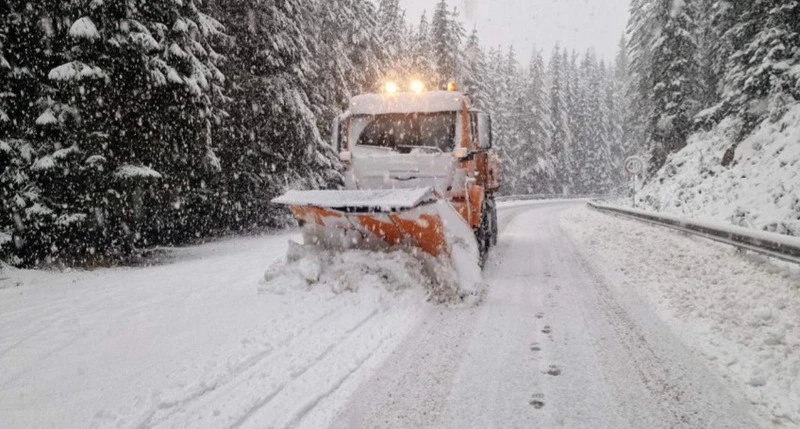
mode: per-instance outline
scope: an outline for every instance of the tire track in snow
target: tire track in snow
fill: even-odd
[[[179,399],[169,400],[160,400],[156,407],[152,409],[136,428],[141,429],[148,428],[159,422],[152,421],[160,411],[165,413],[158,421],[166,420],[177,412],[183,407],[189,406],[192,402],[196,401],[208,394],[227,385],[270,356],[276,351],[286,347],[299,336],[311,331],[342,309],[343,304],[324,313],[313,321],[310,325],[304,326],[297,331],[288,335],[279,342],[277,348],[271,345],[241,362],[228,372],[221,375],[210,383],[202,382],[200,386]]]
[[[313,367],[321,362],[338,346],[348,338],[364,326],[378,314],[378,310],[374,310],[369,315],[354,326],[346,331],[343,335],[334,341],[309,363],[289,372],[289,379],[279,386],[276,390],[254,404],[233,424],[228,429],[238,429],[257,413],[271,402],[277,396],[287,388],[291,383],[304,375]],[[360,367],[360,363],[356,368],[351,371],[337,385],[341,385],[347,377]],[[336,389],[331,389],[323,396],[326,396]],[[311,406],[302,414],[304,415],[314,406]],[[296,418],[299,422],[300,417]],[[317,399],[316,403],[320,402]]]
[[[164,416],[158,415],[161,410],[157,405],[149,421],[145,421],[140,427],[219,427],[239,428],[246,423],[251,416],[268,404],[295,380],[325,358],[337,344],[365,325],[377,315],[377,310],[369,310],[367,314],[347,313],[350,307],[346,305],[332,312],[329,317],[321,318],[316,325],[307,327],[302,331],[306,334],[293,337],[287,346],[275,350],[269,355],[245,369],[226,383],[193,399],[186,404],[171,410]],[[207,413],[209,409],[219,409],[220,413],[198,422]],[[356,319],[353,324],[342,323],[342,319]],[[218,421],[220,418],[234,421],[225,423]],[[264,394],[265,387],[269,392]]]

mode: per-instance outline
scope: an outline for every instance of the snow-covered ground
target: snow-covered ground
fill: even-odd
[[[583,243],[587,257],[593,267],[619,289],[638,294],[647,302],[695,354],[723,380],[731,391],[740,393],[753,405],[764,421],[771,421],[775,427],[800,427],[800,268],[788,266],[782,267],[758,257],[750,257],[737,253],[732,246],[721,245],[704,239],[685,236],[667,229],[623,219],[609,220],[609,216],[585,209],[573,212],[563,218],[560,225],[578,242]]]
[[[731,119],[725,120],[714,130],[693,135],[685,149],[671,156],[667,164],[643,190],[642,201],[647,209],[672,213],[692,218],[712,220],[784,234],[800,236],[800,144],[800,103],[790,107],[785,115],[777,121],[767,120],[729,154],[731,166],[722,166],[727,151],[734,147],[735,136],[739,133],[738,123]]]
[[[292,234],[236,239],[174,251],[175,260],[161,266],[64,273],[5,270],[0,279],[0,428],[54,427],[123,428],[408,428],[564,427],[569,428],[722,428],[799,427],[798,388],[800,305],[798,273],[761,261],[744,258],[726,247],[590,211],[578,202],[511,204],[499,210],[501,236],[484,276],[490,287],[482,305],[433,305],[427,298],[443,296],[427,283],[418,262],[406,254],[306,254],[308,249],[292,248],[290,261],[283,263]]]
[[[583,239],[571,240],[560,225],[561,218],[585,211],[580,203],[533,204],[503,212],[503,231],[485,276],[492,288],[481,307],[434,312],[410,334],[398,350],[356,394],[336,420],[332,428],[485,428],[489,427],[598,428],[760,428],[742,396],[728,390],[685,345],[669,324],[663,322],[635,288],[618,288],[589,264]],[[605,221],[625,227],[618,219],[606,216]],[[639,252],[647,251],[648,243],[640,243]]]
[[[0,273],[0,424],[1,428],[151,428],[294,427],[311,410],[324,419],[375,365],[382,361],[421,317],[426,306],[426,293],[415,276],[402,270],[413,264],[410,257],[350,263],[349,277],[333,284],[308,284],[302,276],[303,271],[284,270],[271,282],[263,281],[265,270],[286,256],[288,239],[299,239],[292,234],[232,240],[176,251],[177,261],[163,266],[64,273],[17,271]]]

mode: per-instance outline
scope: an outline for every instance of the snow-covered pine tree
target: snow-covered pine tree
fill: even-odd
[[[342,7],[352,11],[350,18],[338,36],[350,59],[351,70],[350,91],[356,94],[364,92],[375,88],[376,82],[382,82],[383,77],[386,73],[388,55],[386,48],[382,45],[377,33],[377,22],[374,18],[375,10],[371,0],[339,0]],[[409,51],[407,55],[407,67],[412,68],[412,61],[411,42],[405,41]],[[404,36],[408,39],[413,39],[413,35],[407,31]],[[346,106],[348,100],[339,100],[339,105]],[[325,69],[324,63],[318,61],[317,64],[320,68]]]
[[[571,172],[572,162],[570,158],[570,153],[573,143],[569,122],[567,100],[567,70],[568,64],[564,64],[564,56],[560,47],[556,44],[549,65],[550,87],[550,114],[553,124],[551,152],[556,162],[555,166],[557,182],[555,191],[560,194],[569,195],[572,187]]]
[[[280,194],[285,187],[314,188],[326,186],[335,176],[331,149],[319,131],[316,114],[309,96],[314,85],[321,84],[326,77],[312,62],[313,52],[320,49],[317,38],[322,29],[316,26],[323,21],[314,13],[316,4],[300,0],[265,2],[254,0],[227,0],[215,2],[214,11],[234,39],[229,48],[222,69],[228,80],[227,92],[229,99],[225,106],[228,116],[217,138],[228,143],[219,151],[223,164],[230,167],[226,169],[222,204],[227,212],[228,226],[234,230],[275,225],[276,218],[265,215],[275,208],[269,203],[270,197]],[[317,102],[322,102],[326,95],[320,94]]]
[[[585,175],[584,192],[592,194],[602,194],[611,190],[615,186],[614,167],[615,163],[612,148],[613,143],[610,139],[611,132],[609,118],[611,114],[608,108],[606,90],[607,86],[605,65],[602,61],[598,64],[595,55],[590,51],[588,57],[588,66],[584,67],[586,111],[587,113],[584,125],[586,128],[583,133],[587,141],[584,145],[586,163],[584,167]]]
[[[694,115],[699,112],[701,88],[697,38],[697,6],[689,2],[666,0],[657,0],[654,17],[657,19],[651,24],[660,30],[652,46],[652,95],[654,110],[651,119],[653,132],[650,139],[649,151],[650,161],[650,173],[653,174],[665,164],[668,155],[683,148],[692,129]]]
[[[605,99],[604,103],[608,115],[605,120],[611,161],[610,169],[611,189],[617,189],[625,182],[624,161],[628,155],[626,153],[627,148],[625,141],[624,113],[627,108],[627,101],[624,97],[624,83],[619,83],[625,81],[627,70],[625,69],[627,58],[619,58],[619,53],[613,65],[605,66],[605,61],[601,62],[603,73],[602,79]],[[621,67],[622,71],[618,71]],[[624,47],[624,40],[622,46]]]
[[[606,66],[605,61],[601,61],[602,82],[602,86],[601,90],[604,91],[604,103],[607,114],[605,118],[605,126],[609,148],[609,152],[611,157],[609,167],[610,187],[609,191],[617,188],[624,183],[625,176],[623,169],[625,157],[625,147],[623,141],[623,125],[622,116],[623,107],[621,106],[624,101],[618,89],[616,73],[616,65]]]
[[[795,70],[800,62],[800,2],[779,0],[753,0],[748,2],[750,7],[739,16],[738,23],[726,32],[726,38],[731,41],[736,50],[730,59],[725,80],[725,90],[724,99],[744,121],[743,131],[747,133],[768,115],[780,116],[787,105],[800,99],[800,77]]]
[[[647,150],[653,130],[652,126],[653,106],[652,91],[653,87],[652,48],[656,35],[655,16],[655,2],[651,0],[632,0],[630,7],[630,17],[627,29],[628,38],[627,45],[627,50],[629,57],[629,81],[626,95],[630,106],[624,121],[627,126],[626,144],[632,154],[640,154],[644,155]]]
[[[521,194],[526,193],[525,183],[531,181],[530,175],[534,164],[528,156],[532,154],[526,151],[527,147],[523,128],[526,114],[521,107],[525,101],[526,95],[523,88],[523,82],[515,52],[512,45],[501,63],[501,72],[500,101],[493,121],[497,122],[499,127],[502,131],[496,146],[501,155],[503,168],[504,190],[511,194]]]
[[[487,93],[486,72],[486,61],[484,52],[480,44],[478,34],[474,29],[467,42],[462,55],[463,59],[459,72],[459,81],[462,90],[470,96],[474,104],[478,108],[483,108],[486,104]]]
[[[39,154],[48,149],[44,142],[50,138],[42,127],[37,127],[36,122],[43,112],[42,105],[52,96],[52,90],[46,83],[46,76],[51,67],[60,62],[60,49],[55,44],[58,40],[55,31],[64,28],[54,21],[53,6],[50,2],[37,2],[9,1],[0,6],[0,94],[0,209],[0,257],[17,265],[29,265],[45,258],[49,251],[48,243],[37,244],[52,239],[51,231],[55,218],[49,205],[42,197],[41,190],[33,177],[31,169]]]
[[[640,146],[634,135],[634,126],[627,120],[633,116],[631,109],[632,102],[631,97],[632,93],[631,89],[632,83],[630,71],[630,59],[628,53],[627,38],[623,35],[620,40],[615,59],[609,89],[611,93],[609,103],[612,114],[612,141],[617,143],[619,150],[618,156],[620,169],[623,160],[639,152]]]
[[[129,250],[138,243],[153,244],[147,237],[157,237],[160,241],[171,237],[186,237],[190,217],[199,224],[204,223],[195,207],[176,211],[167,193],[203,203],[203,175],[220,167],[210,145],[211,97],[215,92],[215,82],[221,78],[208,55],[208,39],[221,34],[212,19],[198,11],[193,1],[178,4],[166,1],[143,4],[132,2],[106,5],[103,1],[72,3],[46,1],[33,3],[17,1],[9,6],[11,13],[2,15],[12,23],[2,26],[12,64],[29,83],[13,91],[18,108],[12,109],[19,139],[13,141],[33,162],[29,169],[18,173],[31,179],[27,187],[37,187],[41,192],[24,192],[31,200],[16,221],[24,245],[15,252],[28,264],[48,258],[86,256],[98,250],[108,254]],[[157,178],[167,176],[164,187],[147,191]],[[136,224],[138,219],[147,219],[140,229]]]
[[[697,16],[697,49],[698,65],[701,77],[700,81],[703,92],[699,99],[700,107],[705,108],[716,105],[720,99],[721,70],[719,66],[721,58],[725,58],[730,54],[722,40],[722,34],[717,27],[713,25],[716,11],[723,2],[716,0],[699,0],[696,7],[698,11]]]
[[[551,139],[553,124],[550,118],[550,109],[546,81],[546,74],[542,52],[534,47],[524,83],[524,98],[523,103],[520,107],[523,114],[521,128],[524,145],[523,150],[524,168],[529,170],[523,174],[521,186],[523,193],[532,194],[551,194],[555,192],[556,173],[555,169],[556,161],[550,151]]]
[[[75,202],[78,212],[64,214],[79,219],[83,213],[97,225],[89,229],[108,253],[161,243],[177,243],[208,234],[213,227],[214,193],[209,184],[221,170],[212,139],[212,129],[220,114],[214,110],[214,100],[220,97],[224,77],[216,67],[219,57],[212,48],[213,41],[224,39],[220,23],[199,10],[195,1],[176,2],[160,0],[145,3],[129,2],[119,4],[99,2],[75,5],[68,35],[71,46],[65,57],[65,63],[51,70],[48,77],[58,90],[55,107],[75,114],[74,125],[58,119],[65,133],[64,149],[73,157],[55,162],[74,161],[70,171],[81,186]],[[98,201],[99,194],[107,196]]]
[[[568,83],[569,93],[568,102],[569,122],[574,141],[572,153],[573,165],[572,175],[574,182],[574,188],[573,192],[583,194],[590,193],[594,178],[592,164],[593,141],[589,133],[597,132],[590,127],[590,116],[595,113],[591,111],[590,102],[591,93],[588,85],[596,67],[596,56],[594,51],[588,50],[578,66],[576,59],[576,54],[573,50],[568,75]]]
[[[394,80],[407,81],[410,77],[410,68],[413,64],[413,57],[411,45],[412,41],[408,34],[408,29],[405,20],[405,11],[400,8],[399,0],[380,0],[377,12],[377,30],[387,52],[387,62],[386,67],[387,77]],[[361,17],[370,20],[369,16]]]
[[[457,11],[449,9],[446,0],[440,0],[435,9],[431,25],[431,30],[430,35],[437,76],[437,85],[440,89],[446,87],[447,83],[457,78],[458,64],[458,57],[460,50],[462,40],[464,36],[464,29],[458,17]]]
[[[495,147],[501,137],[502,131],[496,119],[499,113],[499,108],[502,98],[502,88],[505,80],[501,69],[497,67],[487,67],[485,76],[486,90],[483,109],[493,117],[492,126],[493,136]],[[503,60],[503,53],[499,46],[489,48],[486,58],[487,64],[501,64]]]
[[[334,0],[314,2],[314,15],[319,19],[315,40],[311,44],[313,61],[309,62],[314,78],[310,80],[306,90],[312,102],[311,107],[315,114],[320,132],[326,141],[330,140],[331,124],[336,116],[346,109],[350,97],[356,94],[374,89],[376,83],[380,82],[384,72],[398,66],[408,70],[408,58],[402,64],[393,59],[397,54],[391,54],[387,44],[379,36],[380,27],[376,20],[374,7],[369,0]],[[396,47],[405,47],[407,36],[401,32]],[[403,31],[402,13],[398,10],[395,20],[399,20],[399,31]]]
[[[437,88],[438,82],[436,75],[436,67],[433,55],[433,48],[430,33],[430,25],[427,19],[426,13],[422,13],[419,25],[415,32],[412,31],[409,35],[410,40],[411,70],[413,77],[422,81],[430,88]]]
[[[22,13],[24,6],[20,2],[10,3],[0,6],[0,258],[18,266],[23,262],[16,252],[24,246],[24,237],[26,230],[37,227],[36,210],[32,210],[40,201],[40,192],[30,177],[29,170],[36,156],[36,151],[32,141],[35,131],[33,125],[40,112],[34,102],[47,92],[39,77],[43,74],[44,47],[43,43],[45,32],[34,16]]]

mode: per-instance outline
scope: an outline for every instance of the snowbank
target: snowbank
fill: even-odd
[[[800,427],[800,270],[779,267],[760,258],[740,256],[732,247],[693,237],[687,237],[667,229],[580,209],[562,219],[561,226],[577,241],[584,243],[591,253],[585,256],[612,283],[630,293],[635,293],[646,299],[681,340],[736,392],[741,392],[763,418],[776,427]]]
[[[791,107],[781,119],[775,122],[767,120],[732,151],[739,124],[735,120],[727,119],[712,131],[694,134],[685,149],[673,155],[657,175],[644,189],[642,195],[646,209],[667,212],[693,218],[727,222],[740,226],[795,236],[800,236],[800,132],[800,103]],[[724,160],[729,166],[723,166]]]

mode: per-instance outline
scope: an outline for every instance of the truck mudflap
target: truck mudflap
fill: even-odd
[[[462,285],[473,284],[481,279],[479,247],[473,231],[458,212],[448,201],[438,198],[432,188],[421,189],[320,191],[292,191],[273,200],[274,203],[288,205],[294,215],[302,225],[305,243],[318,245],[333,249],[355,249],[378,250],[398,247],[421,251],[436,258],[450,260]]]

